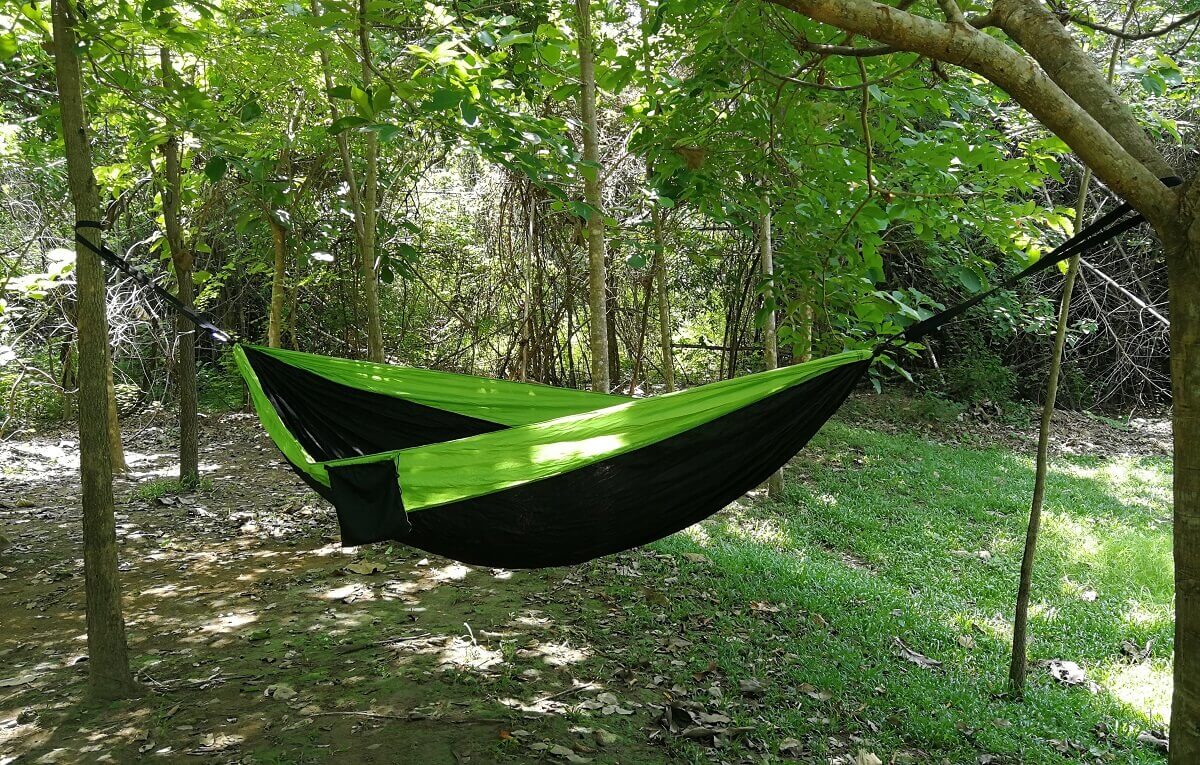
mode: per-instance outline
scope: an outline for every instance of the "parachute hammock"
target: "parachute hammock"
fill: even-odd
[[[802,448],[842,404],[867,371],[873,358],[897,343],[913,341],[955,319],[993,293],[1065,259],[1086,252],[1143,221],[1123,204],[1000,285],[913,325],[872,349],[853,350],[813,361],[650,398],[639,399],[234,344],[233,352],[263,427],[301,478],[336,507],[343,545],[356,545],[394,540],[465,563],[506,568],[531,568],[574,564],[657,540],[711,516],[777,471]],[[97,222],[79,221],[76,240],[114,266],[155,290],[214,340],[229,342],[229,337],[115,253],[80,234],[81,229],[103,227]]]

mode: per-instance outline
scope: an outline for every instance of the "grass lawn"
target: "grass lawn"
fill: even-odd
[[[1024,703],[1004,700],[1013,607],[1032,480],[1032,461],[1007,451],[941,446],[911,435],[887,435],[833,423],[788,467],[786,497],[779,503],[749,502],[655,545],[680,564],[655,584],[666,600],[645,589],[655,576],[653,557],[639,579],[616,585],[613,594],[624,601],[634,648],[622,660],[662,666],[663,684],[702,697],[708,671],[728,678],[724,692],[739,679],[757,678],[765,688],[762,700],[733,714],[734,724],[751,726],[771,744],[794,738],[816,762],[866,746],[884,761],[906,751],[917,761],[984,762],[1060,763],[1065,760],[1160,763],[1163,756],[1135,740],[1139,731],[1163,727],[1168,715],[1172,646],[1172,595],[1169,460],[1157,458],[1056,458],[1049,482],[1033,597],[1030,686]],[[1055,659],[1078,662],[1097,688],[1060,686],[1038,662]],[[712,753],[681,738],[670,744],[681,758],[707,762]],[[1123,641],[1152,645],[1151,659],[1135,664],[1121,655]],[[662,662],[662,637],[673,630],[688,643],[668,662]],[[896,640],[942,664],[931,669],[903,658]]]

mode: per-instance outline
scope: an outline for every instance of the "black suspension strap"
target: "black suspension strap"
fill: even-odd
[[[211,321],[187,306],[174,295],[154,282],[146,273],[136,269],[124,258],[103,244],[98,247],[80,234],[80,229],[91,228],[103,231],[104,225],[99,221],[80,220],[75,223],[75,240],[107,263],[149,289],[170,304],[202,333],[208,335],[215,342],[223,344],[232,342],[232,336],[214,325]]]
[[[957,319],[970,309],[999,291],[1011,288],[1023,279],[1045,270],[1058,263],[1075,255],[1082,255],[1106,243],[1117,236],[1143,223],[1145,219],[1140,213],[1136,213],[1130,204],[1123,203],[1086,226],[1065,242],[1018,273],[1004,280],[992,288],[912,325],[892,338],[877,349],[877,354],[896,343],[914,341]],[[1177,176],[1159,179],[1168,187],[1174,187],[1183,182]]]

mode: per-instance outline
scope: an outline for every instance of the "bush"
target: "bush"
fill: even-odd
[[[1012,400],[1016,389],[1016,376],[1003,362],[999,356],[986,348],[974,348],[944,368],[947,392],[953,399],[969,403],[977,403],[982,401],[1007,402]]]

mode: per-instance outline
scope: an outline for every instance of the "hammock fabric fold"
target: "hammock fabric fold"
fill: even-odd
[[[637,399],[356,361],[243,345],[234,350],[260,419],[295,471],[337,508],[343,543],[350,545],[395,540],[467,563],[510,568],[532,568],[576,563],[657,540],[706,518],[762,482],[800,450],[849,395],[870,364],[871,350],[857,351],[652,398]]]

